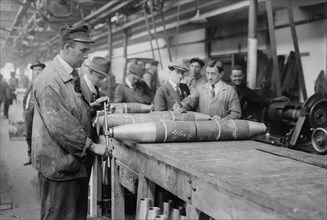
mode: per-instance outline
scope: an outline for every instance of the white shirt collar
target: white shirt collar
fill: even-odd
[[[72,73],[73,69],[73,67],[71,67],[59,54],[55,57],[57,57],[59,61],[63,66],[64,68],[69,74]]]
[[[174,89],[176,89],[176,88],[178,84],[177,84],[169,79],[169,83],[171,84]]]
[[[220,91],[219,90],[222,85],[222,80],[219,80],[215,85],[214,83],[215,87],[214,90],[216,91]],[[212,87],[211,84],[208,83],[208,87],[211,91]]]
[[[131,83],[127,78],[126,76],[125,80],[126,84],[132,89],[133,89],[133,87]]]
[[[91,91],[92,93],[96,94],[97,92],[94,86],[91,81],[90,81],[86,75],[85,73],[83,76],[83,77],[88,87]]]

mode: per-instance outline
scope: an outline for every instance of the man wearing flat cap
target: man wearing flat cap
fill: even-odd
[[[190,63],[190,74],[186,77],[184,78],[183,82],[188,86],[191,91],[196,90],[199,85],[204,84],[207,82],[206,76],[201,74],[201,71],[204,65],[204,62],[199,58],[192,58],[189,63]]]
[[[33,83],[36,77],[42,72],[45,67],[45,64],[41,63],[36,63],[38,64],[31,65],[30,68],[32,71],[32,81],[31,85],[27,89],[23,99],[24,116],[25,122],[25,129],[26,141],[28,146],[27,155],[28,153],[28,158],[27,162],[24,163],[24,165],[30,165],[31,163],[31,158],[32,134],[32,130],[34,111],[34,102],[32,98],[31,100],[31,89],[33,85]]]
[[[211,116],[213,120],[228,119],[239,119],[241,116],[241,111],[240,102],[237,94],[233,87],[225,83],[221,79],[222,75],[224,74],[223,69],[223,63],[219,60],[212,60],[207,63],[206,67],[206,71],[207,83],[199,85],[197,89],[191,92],[191,94],[182,101],[179,105],[175,104],[173,108],[182,112],[189,110],[194,110],[197,112],[203,113]]]
[[[33,123],[32,146],[32,165],[39,173],[39,181],[41,196],[41,219],[86,219],[87,215],[88,199],[88,182],[90,173],[87,168],[88,160],[90,160],[88,155],[92,152],[99,155],[106,156],[110,156],[110,149],[105,145],[94,143],[91,139],[91,113],[89,104],[86,100],[81,90],[80,79],[77,70],[88,57],[90,49],[90,44],[95,42],[89,38],[89,34],[87,26],[69,26],[65,25],[60,30],[60,52],[45,68],[42,73],[35,80],[32,92],[35,102],[35,110]]]
[[[173,105],[177,103],[179,103],[186,97],[190,94],[189,88],[186,84],[182,83],[181,82],[183,78],[184,73],[188,71],[188,70],[185,66],[182,61],[174,61],[169,64],[168,68],[170,73],[169,74],[169,78],[167,82],[158,88],[158,89],[155,95],[154,101],[154,105],[155,111],[169,111],[173,110]]]
[[[128,103],[132,103],[151,104],[153,97],[153,93],[149,87],[147,85],[142,79],[143,73],[144,75],[144,70],[141,65],[137,64],[131,64],[128,69],[128,72],[123,83],[117,86],[115,90],[115,95],[114,102]]]

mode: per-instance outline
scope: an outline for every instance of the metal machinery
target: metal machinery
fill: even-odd
[[[282,102],[277,102],[273,103],[265,109],[264,119],[269,131],[265,136],[259,136],[256,140],[270,143],[271,144],[288,147],[288,148],[299,149],[320,154],[327,154],[327,94],[321,93],[316,93],[307,99],[304,103]]]

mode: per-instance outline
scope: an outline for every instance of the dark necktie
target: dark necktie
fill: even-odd
[[[80,84],[80,78],[78,73],[74,68],[71,74],[73,78],[74,84],[74,88],[75,92],[80,93],[81,93]]]
[[[92,102],[94,102],[98,97],[98,87],[96,86],[94,86],[95,90],[95,92],[92,92]]]
[[[179,84],[177,84],[175,88],[176,91],[179,96],[180,98],[181,96],[181,92]]]
[[[215,90],[215,85],[211,85],[211,95],[213,99],[215,95],[215,91],[214,88]]]

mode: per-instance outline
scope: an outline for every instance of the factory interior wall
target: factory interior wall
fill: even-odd
[[[327,20],[322,20],[296,26],[297,34],[301,53],[305,53],[302,57],[302,62],[305,80],[308,96],[312,95],[314,91],[314,83],[320,71],[322,70],[326,71],[327,37],[326,24]],[[221,26],[216,33],[215,37],[224,36],[244,31],[244,34],[222,39],[212,41],[211,46],[211,52],[210,57],[216,57],[222,55],[234,54],[241,53],[246,54],[247,50],[247,22],[243,22],[238,25],[230,25]],[[191,44],[194,42],[200,41],[205,39],[205,29],[203,28],[180,34],[176,37],[171,38],[171,52],[173,60],[186,60],[194,57],[205,58],[205,42]],[[277,54],[287,56],[291,50],[294,50],[290,29],[289,27],[281,29],[276,29],[276,34]],[[117,83],[121,83],[123,75],[124,63],[123,52],[123,48],[113,49],[112,68],[112,72],[115,74]],[[127,50],[128,58],[138,57],[147,58],[152,58],[150,43],[146,42],[128,46]],[[162,84],[168,77],[168,71],[167,67],[169,63],[169,58],[166,43],[164,39],[158,39],[163,67],[163,70],[159,64],[159,78]],[[266,46],[266,41],[268,32],[258,32],[258,49],[268,53]],[[275,25],[288,23],[288,18],[286,9],[277,12],[275,19]],[[297,8],[294,12],[295,21],[310,18],[310,13],[304,12]],[[159,56],[155,40],[152,40],[155,51],[155,58],[159,61]],[[176,49],[175,44],[180,44]]]
[[[313,22],[296,26],[297,35],[300,53],[302,54],[301,58],[306,88],[307,93],[308,97],[314,94],[314,85],[317,78],[321,70],[326,71],[327,60],[326,56],[327,52],[327,20],[321,20]],[[291,50],[295,51],[294,50],[293,42],[291,33],[291,29],[289,27],[285,28],[276,30],[277,55],[288,55]],[[310,11],[306,11],[296,8],[294,11],[294,20],[301,20],[312,17]],[[276,25],[286,23],[288,22],[288,15],[286,10],[282,10],[277,12],[276,17]]]

